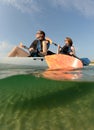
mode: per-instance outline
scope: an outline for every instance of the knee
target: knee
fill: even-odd
[[[15,49],[15,51],[19,49],[18,45],[17,47],[16,45],[13,49],[14,51]]]

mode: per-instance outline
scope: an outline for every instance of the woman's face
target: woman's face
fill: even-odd
[[[64,40],[64,41],[66,45],[69,45],[69,43],[67,39]]]
[[[39,31],[36,33],[36,37],[37,39],[41,37],[41,33]]]
[[[36,38],[40,40],[44,39],[43,38],[43,35],[39,30],[36,34]]]

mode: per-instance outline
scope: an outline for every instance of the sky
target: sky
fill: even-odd
[[[94,60],[94,0],[43,0],[0,0],[0,56],[7,56],[8,53],[14,46],[19,45],[20,42],[23,42],[23,44],[28,46],[28,48],[35,38],[35,33],[36,35],[37,30],[41,30],[45,31],[47,37],[51,38],[53,42],[57,42],[56,43],[61,45],[62,47],[64,44],[64,39],[67,37],[71,37],[73,41],[76,51],[76,55],[81,58],[86,57],[90,59],[90,60]],[[56,52],[57,48],[52,44],[49,49],[55,52]]]

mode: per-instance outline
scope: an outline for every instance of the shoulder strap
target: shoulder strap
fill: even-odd
[[[40,52],[42,49],[41,41],[39,40],[37,40],[37,50]]]

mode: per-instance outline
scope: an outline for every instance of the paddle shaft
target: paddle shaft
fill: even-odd
[[[59,44],[52,42],[53,45],[58,46],[59,45]],[[63,47],[59,46],[62,50]]]
[[[30,49],[28,47],[24,45],[23,47],[28,50]]]
[[[78,57],[74,55],[69,55],[72,56],[82,61],[83,64],[83,61]],[[28,47],[24,45],[23,47],[28,50],[30,49]],[[52,43],[53,45],[58,46],[58,44],[53,42]],[[64,48],[62,47],[60,46],[60,48]]]
[[[73,55],[69,55],[72,56],[80,60],[82,60],[80,58],[75,55],[71,54]],[[59,44],[52,42],[53,45],[58,46]],[[60,46],[61,49],[64,48]]]

